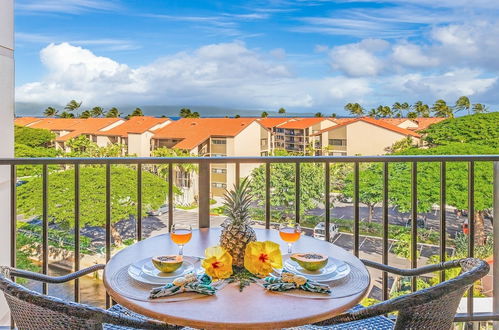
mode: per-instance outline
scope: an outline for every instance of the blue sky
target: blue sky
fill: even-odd
[[[367,108],[402,101],[414,102],[420,99],[430,104],[440,97],[452,103],[461,95],[469,95],[473,102],[483,102],[493,107],[499,104],[498,87],[499,61],[496,55],[499,50],[499,1],[492,0],[444,0],[392,0],[366,1],[330,0],[220,1],[114,0],[16,0],[16,97],[19,102],[62,104],[73,97],[89,105],[203,105],[249,109],[276,109],[282,106],[290,110],[327,113],[334,112],[341,113],[346,102],[359,102]]]

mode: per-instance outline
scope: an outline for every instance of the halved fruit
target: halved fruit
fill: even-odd
[[[162,272],[169,273],[174,271],[181,267],[183,263],[183,257],[180,255],[166,255],[164,256],[160,256],[154,257],[152,258],[152,262],[155,267]]]
[[[327,265],[328,261],[328,257],[324,255],[317,253],[296,253],[291,255],[291,259],[296,262],[303,268],[309,271],[316,271],[321,269]]]

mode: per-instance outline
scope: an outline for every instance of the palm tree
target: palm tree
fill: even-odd
[[[183,118],[189,118],[192,113],[190,109],[186,108],[181,108],[179,112],[179,116]]]
[[[407,114],[407,118],[412,119],[416,119],[418,116],[417,112],[413,111],[409,111]]]
[[[475,113],[475,114],[488,112],[488,107],[483,104],[479,103],[473,105],[473,113]]]
[[[423,117],[429,117],[430,115],[430,108],[426,103],[425,105],[422,101],[417,101],[412,107],[414,113],[415,111],[416,116]],[[412,117],[407,116],[410,118]]]
[[[130,117],[137,116],[144,116],[143,111],[141,109],[137,107],[130,115]]]
[[[316,114],[315,112],[315,117],[323,117],[323,114],[321,112],[317,112]]]
[[[456,109],[456,112],[463,110],[467,110],[467,114],[469,115],[470,114],[471,106],[470,99],[466,96],[463,96],[459,97],[455,104],[454,108]]]
[[[64,109],[70,112],[76,111],[81,107],[82,103],[83,102],[78,102],[75,100],[70,100],[72,101],[68,102]]]
[[[336,113],[332,113],[331,116],[333,118],[337,118],[337,114]]]
[[[438,99],[434,104],[431,109],[434,114],[436,117],[453,118],[454,116],[451,106],[450,108],[443,99]]]
[[[351,113],[350,114],[354,115],[358,117],[362,116],[364,113],[364,108],[358,103],[349,103],[345,105],[344,109]]]
[[[242,117],[238,114],[237,114],[233,117],[235,118],[239,118]]]
[[[377,115],[384,118],[388,117],[392,117],[393,115],[392,109],[388,106],[379,105],[376,109]]]
[[[281,107],[278,111],[279,114],[285,114],[286,112],[286,110],[285,109]]]
[[[44,112],[44,114],[47,118],[48,117],[56,116],[58,112],[58,110],[57,110],[53,107],[47,107]]]
[[[261,114],[261,118],[267,118],[268,117],[268,113],[265,111],[264,110]]]
[[[199,112],[195,111],[196,112],[192,112],[191,117],[192,118],[200,118],[200,116]]]
[[[108,118],[115,118],[120,117],[121,114],[118,108],[114,107],[113,107],[107,111],[106,116]]]
[[[392,111],[396,114],[396,117],[401,118],[399,117],[404,117],[404,112],[408,110],[410,106],[409,105],[407,102],[402,103],[398,102],[395,102],[392,107]]]
[[[75,116],[74,114],[66,111],[62,112],[59,116],[61,118],[74,118]]]
[[[92,114],[90,110],[86,110],[82,112],[79,117],[82,118],[86,119],[92,117]]]
[[[104,115],[104,109],[102,107],[98,106],[97,106],[93,108],[92,107],[91,113],[92,117],[100,117]]]
[[[375,118],[379,117],[378,116],[378,113],[376,109],[374,108],[372,108],[368,113],[367,115],[370,117]]]

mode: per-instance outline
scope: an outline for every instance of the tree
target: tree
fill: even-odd
[[[238,114],[237,114],[233,117],[235,118],[239,118],[242,117]]]
[[[21,144],[26,145],[32,147],[42,147],[47,148],[51,146],[53,142],[56,137],[56,134],[48,130],[44,129],[38,129],[29,127],[21,126],[15,126],[14,130],[14,134],[15,144]]]
[[[374,108],[373,108],[368,112],[368,116],[373,118],[377,118],[378,117],[378,113],[376,109]]]
[[[466,96],[463,96],[459,97],[455,104],[455,106],[456,112],[464,110],[466,110],[468,115],[470,114],[471,104],[469,98]]]
[[[415,112],[418,118],[419,117],[430,117],[430,107],[426,104],[425,104],[421,101],[417,101],[412,107],[413,112]]]
[[[106,118],[116,118],[120,117],[121,114],[118,108],[114,107],[112,107],[112,108],[108,110],[106,114]]]
[[[271,205],[284,215],[290,216],[294,213],[295,197],[295,165],[287,163],[276,163],[271,166],[272,175],[270,176],[272,193],[270,197]],[[302,214],[316,206],[319,201],[323,201],[324,195],[324,168],[322,164],[308,163],[304,163],[300,165],[300,210]],[[265,199],[265,166],[263,165],[251,171],[252,178],[251,185],[254,195],[254,199],[257,204],[263,206]],[[288,156],[292,154],[282,149],[278,149],[273,152],[272,156]]]
[[[66,111],[62,112],[59,116],[61,118],[74,118],[75,116],[74,114]]]
[[[317,112],[317,114],[316,112],[314,116],[317,117],[323,117],[323,114],[321,112]]]
[[[14,154],[16,158],[23,157],[31,158],[40,157],[54,157],[58,156],[58,152],[55,148],[51,147],[54,139],[57,138],[55,134],[48,130],[19,126],[15,126],[14,133],[15,143]],[[17,176],[32,176],[41,174],[41,167],[36,165],[17,165]]]
[[[179,113],[180,117],[185,118],[199,118],[200,116],[201,115],[197,112],[192,112],[190,109],[186,108],[182,108]]]
[[[337,114],[336,113],[332,113],[331,116],[333,118],[337,118]]]
[[[451,106],[450,108],[445,101],[441,99],[438,99],[434,104],[431,109],[434,114],[436,117],[453,118],[454,116]]]
[[[417,147],[414,143],[412,137],[408,136],[404,138],[392,144],[393,145],[386,149],[390,153],[395,153],[403,151],[408,149],[411,148]]]
[[[368,210],[368,215],[367,220],[369,223],[373,220],[375,206],[383,201],[382,174],[382,165],[377,163],[369,164],[362,163],[359,173],[359,201],[367,206]],[[354,176],[352,171],[346,176],[344,189],[341,191],[345,197],[352,198],[354,197],[354,181],[353,183]]]
[[[98,106],[94,107],[93,107],[91,111],[92,117],[96,117],[94,118],[100,117],[104,115],[104,109],[102,107]]]
[[[130,117],[139,116],[144,116],[142,109],[141,109],[137,107],[130,115]]]
[[[405,111],[408,111],[410,107],[408,103],[407,102],[401,103],[399,102],[395,102],[392,106],[392,111],[395,115],[397,117],[405,117]]]
[[[388,106],[379,105],[376,109],[377,115],[384,118],[388,117],[392,117],[393,115],[392,109]]]
[[[86,110],[82,112],[79,117],[85,119],[92,117],[92,114],[90,110]]]
[[[446,120],[432,125],[423,132],[425,142],[431,146],[446,145],[450,143],[454,143],[473,144],[493,146],[499,145],[499,131],[496,124],[499,122],[499,112],[493,112],[491,113],[477,114]]]
[[[264,110],[261,114],[261,118],[267,118],[268,117],[268,113],[265,111]]]
[[[348,111],[351,114],[358,117],[364,115],[364,108],[358,103],[349,103],[345,105],[344,109]]]
[[[106,200],[105,196],[106,178],[106,169],[100,166],[94,167],[84,167],[80,168],[80,226],[95,226],[104,227],[106,216]],[[133,168],[122,166],[112,166],[111,181],[111,232],[115,244],[120,245],[122,240],[120,234],[115,228],[116,223],[137,213],[137,201],[136,172]],[[49,173],[48,178],[48,219],[65,229],[74,229],[74,169]],[[142,189],[143,217],[147,210],[159,208],[165,202],[168,192],[168,185],[165,180],[145,170],[142,174],[143,191]],[[40,198],[31,198],[35,196],[42,196],[42,177],[36,177],[18,188],[17,203],[19,212],[25,216],[40,216],[42,212],[42,202]],[[174,193],[179,193],[175,189]]]
[[[478,114],[488,112],[488,108],[484,105],[480,103],[478,103],[473,105],[473,113]]]
[[[77,110],[81,107],[82,103],[83,102],[77,102],[76,100],[72,100],[68,102],[64,109],[68,111],[69,112],[77,112]]]
[[[66,153],[65,156],[70,157],[119,157],[123,155],[126,151],[126,145],[120,144],[110,144],[106,146],[102,147],[99,146],[94,142],[89,139],[84,135],[79,136],[71,139],[67,142],[67,146],[70,148],[70,152]]]
[[[286,112],[286,110],[285,109],[281,107],[278,111],[279,114],[285,114]]]
[[[44,115],[47,117],[52,117],[57,115],[58,111],[59,110],[57,110],[53,107],[49,107],[51,106],[47,107],[44,111]]]

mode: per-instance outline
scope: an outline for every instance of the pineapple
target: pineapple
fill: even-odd
[[[224,198],[225,214],[228,218],[222,225],[222,230],[220,238],[220,245],[226,249],[233,258],[233,265],[241,267],[244,265],[244,257],[246,245],[250,242],[256,241],[256,236],[255,232],[248,222],[249,218],[249,208],[251,203],[250,180],[246,177],[238,186],[234,186],[234,190],[226,191]]]

